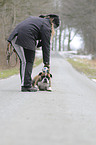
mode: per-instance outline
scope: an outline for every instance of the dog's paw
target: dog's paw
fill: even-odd
[[[53,88],[49,87],[48,86],[47,91],[52,91],[52,89]]]
[[[39,89],[37,85],[33,86],[38,89],[36,90],[40,90]]]

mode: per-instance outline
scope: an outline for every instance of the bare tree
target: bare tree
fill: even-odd
[[[62,33],[64,31],[65,27],[68,27],[70,29],[76,29],[83,39],[84,41],[85,47],[85,51],[91,53],[92,53],[96,52],[96,0],[58,0],[33,0],[8,0],[0,0],[0,65],[2,65],[4,60],[5,63],[5,55],[6,45],[6,41],[9,35],[15,26],[20,22],[26,18],[31,15],[36,16],[37,16],[40,14],[42,14],[55,13],[59,15],[62,21],[63,25],[60,29],[59,42],[59,50],[61,50],[61,44],[64,44],[64,40],[61,39]],[[58,36],[56,36],[55,43],[55,49],[57,44],[56,40],[57,42],[58,40]],[[69,34],[69,41],[68,45],[70,45],[71,40],[72,41]],[[71,47],[69,46],[68,46],[69,48]],[[66,35],[64,38],[65,39]],[[2,59],[2,63],[1,61]]]
[[[80,33],[80,34],[84,40],[85,47],[87,51],[87,52],[91,52],[92,53],[96,52],[96,0],[70,0],[64,1],[62,0],[62,5],[61,7],[62,11],[62,15],[65,25],[69,27],[69,28],[73,28],[77,29],[78,33]],[[69,43],[70,41],[70,34],[69,36]]]
[[[34,0],[36,1],[32,0],[7,0],[9,1],[5,0],[0,0],[0,66],[5,66],[6,60],[6,49],[7,39],[10,34],[15,26],[20,22],[31,15],[35,16],[39,16],[41,14],[55,13],[58,12],[58,7],[56,3],[54,2],[56,1],[50,0]]]

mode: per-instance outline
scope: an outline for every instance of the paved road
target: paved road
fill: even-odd
[[[60,56],[56,53],[52,53],[51,66],[51,71],[53,75],[52,84],[53,92],[40,92],[28,93],[20,92],[20,84],[19,75],[14,76],[8,79],[0,80],[0,145],[96,145],[96,84],[87,78],[86,76],[82,75],[73,69],[71,65]],[[33,75],[34,75],[41,71],[42,65],[41,65],[34,69]]]

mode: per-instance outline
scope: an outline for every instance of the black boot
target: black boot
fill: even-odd
[[[28,87],[22,86],[21,89],[22,92],[36,92],[37,90],[37,88],[35,87]]]

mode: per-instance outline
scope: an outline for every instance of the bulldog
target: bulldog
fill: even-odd
[[[46,67],[45,66],[42,70],[42,72],[41,72],[36,76],[34,77],[32,85],[35,87],[36,87],[40,90],[45,91],[52,91],[51,86],[51,82],[52,74],[49,73],[49,69]]]

